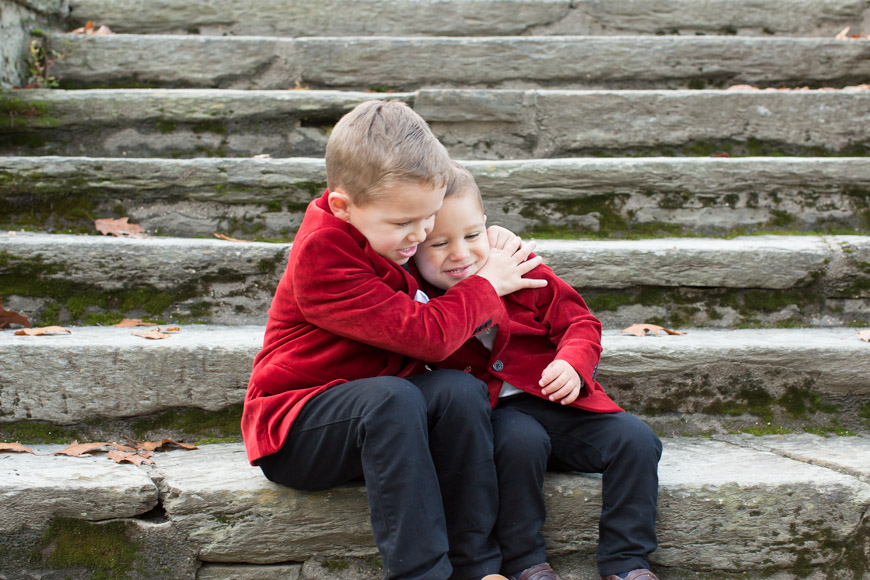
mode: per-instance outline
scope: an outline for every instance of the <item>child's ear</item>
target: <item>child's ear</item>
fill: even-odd
[[[485,213],[483,216],[483,222],[485,226],[487,218],[486,214]]]
[[[328,205],[333,214],[338,218],[344,221],[349,221],[349,210],[351,203],[348,195],[340,190],[337,191],[330,191],[328,198]]]

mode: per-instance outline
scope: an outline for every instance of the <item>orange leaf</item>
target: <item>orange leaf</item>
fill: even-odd
[[[121,322],[111,326],[116,327],[127,327],[148,326],[152,324],[143,322],[141,319],[128,319],[124,318]]]
[[[658,337],[662,331],[663,331],[669,335],[684,335],[685,333],[667,329],[657,325],[649,324],[634,324],[620,331],[620,333],[626,332],[634,335],[640,337],[646,336],[648,332]]]
[[[25,447],[16,441],[15,443],[0,443],[0,452],[28,453],[34,454],[34,452],[28,448]]]
[[[847,26],[842,30],[836,35],[835,34],[835,39],[840,39],[840,40],[849,38],[848,37],[848,33],[851,27]]]
[[[101,233],[105,235],[113,235],[119,237],[146,237],[144,228],[136,224],[129,224],[127,216],[122,218],[117,218],[95,219],[95,228]]]
[[[213,236],[219,239],[226,240],[224,241],[239,242],[243,242],[246,240],[242,240],[234,238],[215,232],[213,232]]]
[[[133,332],[132,335],[141,337],[152,340],[156,340],[165,339],[171,337],[171,334],[162,332],[158,329],[154,330],[145,332]]]
[[[722,158],[726,158],[730,157],[730,154],[726,152],[719,152],[721,153],[717,153],[711,154],[711,157]]]
[[[14,324],[30,328],[31,324],[27,316],[22,315],[16,312],[4,309],[2,305],[2,300],[0,300],[0,328],[7,328]]]
[[[128,452],[113,450],[106,455],[117,463],[128,462],[138,466],[144,463],[149,464],[154,464],[154,461],[150,459],[145,455],[134,452]]]
[[[58,326],[46,326],[48,327],[34,328],[29,328],[17,330],[14,334],[18,335],[39,336],[48,335],[52,335],[64,333],[71,334],[71,331],[65,328]]]
[[[104,442],[82,443],[81,444],[75,441],[70,444],[64,449],[53,454],[58,455],[65,455],[75,457],[83,456],[93,451],[109,445],[109,443]]]
[[[864,341],[866,342],[870,342],[870,330],[863,330],[858,332],[859,338]]]
[[[191,450],[199,449],[194,445],[178,442],[169,439],[165,439],[160,441],[137,442],[137,448],[143,449],[149,451],[154,451],[166,446],[176,446]]]

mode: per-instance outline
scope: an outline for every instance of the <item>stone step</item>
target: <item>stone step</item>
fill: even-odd
[[[528,236],[568,235],[609,237],[654,236],[732,235],[739,232],[791,232],[870,233],[870,209],[866,203],[870,186],[870,159],[866,158],[707,158],[572,159],[496,161],[463,161],[479,183],[491,221]],[[180,237],[210,236],[215,232],[242,238],[289,240],[299,225],[307,202],[326,188],[325,161],[314,158],[264,159],[145,159],[65,157],[0,157],[0,229],[93,233],[93,217],[127,216],[152,234]]]
[[[866,155],[870,132],[870,90],[751,91],[701,90],[578,91],[538,90],[422,90],[412,93],[385,94],[380,97],[409,101],[455,157],[465,159],[572,157],[576,156],[739,155]],[[149,90],[35,90],[0,93],[2,155],[56,154],[119,157],[242,157],[268,153],[273,157],[322,156],[329,130],[342,114],[359,102],[373,98],[374,94],[327,91],[256,91],[201,89]]]
[[[736,324],[775,325],[823,325],[866,324],[870,317],[870,236],[750,236],[731,239],[695,238],[667,238],[636,240],[539,240],[537,250],[564,281],[581,290],[593,310],[607,325],[656,319],[684,325],[732,326]],[[123,238],[0,232],[0,293],[7,307],[32,317],[37,324],[84,321],[89,324],[118,321],[123,316],[145,316],[178,322],[211,322],[223,324],[261,324],[284,266],[290,245],[191,238]]]
[[[599,380],[622,407],[645,418],[660,434],[721,433],[742,429],[779,432],[788,429],[870,432],[870,355],[854,328],[745,329],[683,329],[686,334],[639,337],[607,327],[603,335]],[[115,420],[149,416],[170,410],[198,409],[235,416],[243,399],[254,355],[261,349],[264,326],[221,326],[186,324],[164,340],[147,340],[132,333],[155,328],[69,327],[70,333],[39,337],[15,335],[10,329],[0,332],[0,382],[4,396],[0,402],[0,431],[7,437],[34,422],[78,426],[107,422],[106,428],[117,438],[131,432],[114,433],[128,426],[111,424]],[[237,418],[217,434],[194,428],[192,436],[239,437]],[[167,421],[168,434],[161,431],[159,437],[176,435]],[[191,437],[191,427],[177,427]]]
[[[335,578],[374,580],[382,575],[373,544],[364,487],[352,485],[315,493],[299,492],[267,481],[258,468],[249,466],[241,444],[219,444],[193,450],[156,453],[154,466],[118,465],[101,456],[86,458],[24,454],[0,456],[0,474],[7,483],[0,509],[0,543],[13,547],[0,565],[0,573],[37,575],[51,571],[53,553],[69,551],[70,531],[100,546],[106,543],[138,552],[135,559],[120,559],[116,578],[124,573],[123,566],[147,565],[151,578],[178,580],[283,577],[296,579]],[[659,469],[658,549],[650,559],[661,580],[683,580],[702,577],[795,580],[799,578],[861,577],[870,564],[866,551],[870,522],[865,515],[870,498],[870,437],[828,437],[793,435],[784,437],[733,437],[722,440],[684,438],[666,439]],[[594,554],[601,500],[601,479],[593,475],[551,473],[545,478],[544,495],[549,515],[545,529],[550,560],[565,577],[581,580],[595,579]],[[61,446],[37,446],[39,453],[57,452]]]
[[[516,37],[434,38],[404,37],[288,38],[200,36],[51,34],[48,48],[64,56],[51,70],[65,88],[146,87],[184,87],[254,89],[285,89],[297,87],[350,90],[403,91],[425,88],[490,88],[633,89],[726,87],[737,84],[779,87],[840,87],[865,83],[870,77],[870,39],[798,38],[620,36],[616,37]]]
[[[70,0],[69,28],[80,26],[89,20],[108,25],[116,32],[292,36],[421,35],[467,36],[471,35],[564,34],[592,35],[607,34],[773,34],[801,36],[833,36],[848,24],[859,33],[867,10],[867,4],[860,0],[780,0],[776,2],[761,0],[660,0],[656,2],[637,0],[610,0],[606,2],[591,0],[395,0],[387,3],[375,0],[274,0],[243,4],[231,0],[155,1],[144,5],[134,0]]]

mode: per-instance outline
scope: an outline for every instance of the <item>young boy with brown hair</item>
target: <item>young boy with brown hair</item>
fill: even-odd
[[[546,561],[546,546],[541,530],[546,516],[542,488],[546,469],[602,473],[602,501],[597,558],[601,579],[656,580],[656,576],[648,570],[647,557],[657,546],[654,528],[658,487],[657,466],[662,450],[660,441],[642,421],[622,411],[605,393],[595,378],[601,351],[601,324],[589,311],[581,296],[544,265],[538,265],[527,276],[548,281],[545,288],[522,290],[502,297],[509,319],[482,331],[436,367],[461,369],[487,383],[493,407],[492,420],[500,505],[495,535],[503,556],[501,572],[520,580],[553,580],[559,578]],[[487,240],[481,195],[470,173],[457,164],[433,229],[415,256],[415,265],[428,285],[423,288],[430,296],[449,292],[486,268],[492,255]]]
[[[491,534],[499,508],[488,397],[485,385],[470,375],[450,370],[427,373],[422,362],[443,359],[479,330],[505,322],[501,295],[523,288],[542,287],[546,282],[521,277],[541,260],[526,260],[532,248],[516,239],[490,257],[492,263],[427,305],[414,300],[419,285],[404,267],[433,226],[435,213],[440,209],[451,168],[449,157],[421,117],[399,101],[369,101],[356,107],[335,125],[326,149],[327,192],[309,204],[270,308],[263,349],[255,359],[243,409],[242,429],[249,460],[260,467],[269,480],[301,490],[321,490],[364,478],[375,540],[383,561],[385,578],[477,580],[500,569],[501,553]]]

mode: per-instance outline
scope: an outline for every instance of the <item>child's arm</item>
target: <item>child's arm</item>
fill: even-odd
[[[541,386],[549,386],[543,393],[565,404],[572,403],[576,396],[568,402],[564,398],[579,393],[584,385],[594,384],[601,353],[601,323],[589,310],[581,296],[570,286],[562,280],[547,266],[540,266],[534,273],[548,280],[548,285],[544,290],[534,292],[534,296],[539,319],[548,326],[548,337],[556,348],[555,360],[542,373]],[[572,375],[576,375],[577,382]]]
[[[530,269],[525,259],[529,253],[521,249],[500,253],[487,277],[484,272],[462,281],[444,295],[425,304],[416,301],[406,293],[397,291],[380,277],[391,275],[389,271],[377,271],[370,261],[361,257],[358,245],[347,233],[333,229],[313,233],[296,243],[297,259],[292,276],[292,290],[300,311],[306,321],[336,334],[428,362],[443,360],[476,332],[491,325],[506,324],[504,307],[499,297],[500,293],[509,293],[520,287],[537,287],[542,281],[522,278],[522,274]]]

